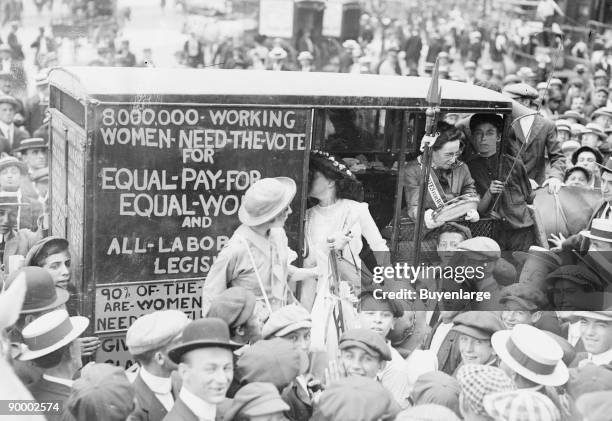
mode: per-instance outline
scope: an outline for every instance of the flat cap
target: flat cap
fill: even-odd
[[[582,394],[606,390],[608,391],[612,390],[612,369],[608,366],[600,366],[593,364],[588,364],[580,368],[570,368],[570,376],[566,388],[569,395],[575,400],[579,398]]]
[[[516,83],[514,84],[510,84],[503,87],[502,93],[503,93],[514,99],[518,98],[522,98],[537,99],[538,97],[538,92],[531,86],[524,83]]]
[[[483,405],[483,400],[486,395],[497,392],[508,392],[516,389],[515,385],[508,375],[499,368],[487,365],[475,364],[465,364],[459,368],[456,376],[465,398],[475,413],[479,415],[487,415]]]
[[[558,86],[562,86],[563,84],[563,82],[558,78],[551,78],[550,81],[550,86],[554,86],[554,85]]]
[[[359,311],[388,311],[392,313],[394,318],[398,318],[403,316],[404,310],[401,303],[397,300],[385,299],[378,299],[374,298],[373,293],[369,291],[367,291],[360,294]]]
[[[562,153],[566,153],[573,152],[579,148],[580,148],[581,144],[577,141],[573,140],[568,140],[564,142],[563,142],[561,146]]]
[[[184,313],[178,310],[163,310],[144,315],[135,320],[128,330],[126,336],[126,344],[131,355],[137,355],[166,346],[181,334],[184,328],[188,325],[190,321]]]
[[[545,310],[548,306],[548,301],[544,293],[530,283],[521,282],[509,285],[503,288],[500,293],[499,301],[500,305],[510,301],[518,304],[523,310],[532,311],[540,311]]]
[[[612,413],[612,391],[602,391],[598,392],[593,392],[582,395],[576,402],[576,407],[581,414],[586,417],[585,420],[592,421],[609,421]]]
[[[237,391],[233,399],[230,407],[224,414],[224,419],[229,420],[233,420],[236,416],[241,415],[251,417],[271,415],[289,410],[290,408],[282,399],[277,388],[270,383],[260,382],[254,382],[244,386]]]
[[[345,332],[342,335],[339,342],[339,348],[342,350],[354,347],[357,347],[365,351],[372,356],[387,361],[391,361],[392,358],[390,349],[382,336],[368,329],[358,328],[360,329],[352,329]]]
[[[457,249],[463,252],[462,254],[466,254],[475,259],[483,261],[495,261],[501,257],[501,249],[496,241],[487,237],[473,237],[473,238],[465,240],[457,245]]]
[[[557,281],[562,280],[566,280],[581,285],[592,287],[597,290],[602,290],[603,288],[602,282],[598,278],[598,277],[585,267],[577,265],[564,265],[555,270],[544,279],[546,283],[551,286]]]
[[[567,111],[559,117],[562,119],[572,119],[576,121],[578,123],[582,125],[586,123],[586,118],[576,111],[572,110],[567,110]],[[571,121],[570,124],[572,124]]]
[[[453,377],[448,374],[441,371],[433,371],[420,375],[415,383],[411,393],[412,402],[416,405],[429,404],[438,404],[450,409],[455,413],[459,415],[459,395],[461,391],[458,381]]]
[[[319,402],[315,407],[311,421],[378,421],[382,419],[393,419],[399,410],[399,407],[390,393],[377,380],[359,376],[352,376],[340,380],[332,384],[321,394]]]
[[[270,383],[277,387],[279,390],[285,387],[298,376],[307,370],[308,366],[308,357],[304,351],[297,347],[292,342],[279,338],[273,338],[271,339],[258,341],[250,347],[247,347],[236,363],[236,378],[241,383],[265,382]]]
[[[509,392],[504,392],[488,394],[483,399],[483,404],[487,414],[496,420],[513,421],[533,421],[536,419],[539,421],[561,421],[561,415],[559,410],[551,400],[544,394],[531,390],[516,390]]]
[[[293,304],[282,307],[272,313],[264,325],[262,329],[262,335],[265,340],[273,336],[284,336],[299,329],[312,327],[312,322],[310,313],[302,306],[298,304]]]
[[[231,329],[242,325],[247,322],[254,312],[256,302],[256,298],[252,292],[242,287],[230,287],[215,297],[206,316],[219,318],[225,321]]]
[[[607,137],[604,131],[604,128],[600,125],[597,123],[591,122],[587,124],[586,124],[585,128],[584,133],[592,133],[597,134],[600,138],[604,139]]]
[[[124,370],[119,367],[108,364],[92,364],[84,367],[81,373],[81,377],[74,382],[71,393],[65,404],[69,411],[78,420],[99,421],[125,421],[134,408],[134,401],[135,393],[132,386],[126,376]]]
[[[504,329],[504,325],[498,316],[494,312],[488,311],[469,311],[460,314],[453,319],[453,325],[452,330],[480,340],[490,340],[492,335],[496,332]]]

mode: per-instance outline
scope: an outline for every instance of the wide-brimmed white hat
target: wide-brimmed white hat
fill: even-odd
[[[19,355],[18,359],[22,361],[27,361],[36,359],[49,354],[69,344],[76,339],[85,331],[89,324],[89,319],[81,316],[69,317],[67,311],[62,309],[53,311],[45,314],[36,319],[26,326],[22,331],[23,341],[27,348]]]
[[[612,242],[612,221],[607,219],[601,218],[593,219],[590,230],[581,231],[580,234],[585,237],[596,240],[608,242]]]
[[[511,369],[523,377],[537,384],[556,387],[565,384],[569,378],[568,368],[562,360],[563,356],[563,351],[561,347],[554,339],[544,332],[530,325],[518,324],[511,330],[498,331],[492,335],[491,341],[493,348],[500,359]]]
[[[270,50],[269,54],[269,58],[281,60],[287,58],[288,54],[287,53],[283,48],[279,47],[275,47]]]
[[[243,198],[238,214],[240,222],[248,226],[255,226],[260,225],[271,220],[287,207],[292,201],[296,193],[296,185],[295,181],[287,177],[277,177],[275,178],[266,178],[259,180],[248,189]]]

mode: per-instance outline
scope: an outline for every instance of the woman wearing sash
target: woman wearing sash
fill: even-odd
[[[425,207],[424,221],[427,228],[432,229],[442,226],[445,221],[435,221],[432,216],[433,211],[442,207],[450,200],[458,196],[477,193],[469,168],[462,162],[458,160],[463,142],[464,136],[460,130],[444,122],[439,122],[438,127],[439,134],[432,146],[432,155],[430,176],[424,200],[424,209]],[[418,214],[419,191],[423,176],[421,160],[421,155],[415,160],[406,164],[404,183],[408,217],[415,222]],[[477,210],[470,210],[466,215],[465,219],[472,222],[476,222],[480,219]]]

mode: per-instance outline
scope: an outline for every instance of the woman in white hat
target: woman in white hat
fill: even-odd
[[[294,299],[288,283],[306,280],[315,276],[315,270],[298,268],[290,264],[298,255],[288,247],[287,237],[283,227],[288,217],[292,213],[291,204],[296,193],[296,184],[292,179],[285,177],[263,178],[253,184],[244,195],[238,215],[241,223],[232,236],[211,267],[203,287],[203,315],[207,314],[211,302],[215,296],[231,286],[241,286],[253,292],[260,304],[264,305],[268,313],[285,305]]]

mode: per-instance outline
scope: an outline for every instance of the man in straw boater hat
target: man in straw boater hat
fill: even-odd
[[[289,247],[284,225],[288,217],[292,212],[291,205],[296,192],[296,184],[292,179],[284,177],[258,179],[245,193],[238,215],[241,224],[234,233],[211,267],[202,289],[203,299],[203,315],[207,314],[213,299],[221,292],[231,286],[241,286],[251,291],[258,299],[258,310],[263,304],[268,314],[294,299],[288,283],[305,280],[316,276],[316,268],[308,269],[298,268],[290,264],[298,256]]]
[[[29,175],[31,176],[33,172],[48,167],[48,144],[44,139],[35,137],[36,138],[31,138],[25,139],[21,142],[20,146],[14,149],[14,153],[20,153],[23,161],[27,166]]]
[[[512,378],[518,389],[528,389],[541,392],[546,395],[555,403],[559,404],[559,398],[554,388],[565,385],[569,378],[569,371],[563,360],[564,353],[560,344],[551,336],[545,332],[532,326],[524,324],[518,324],[511,330],[504,330],[494,333],[491,340],[494,349],[501,362],[500,367],[506,374]]]
[[[586,352],[579,352],[571,366],[582,366],[589,364],[604,366],[612,364],[612,308],[605,311],[577,311],[573,313],[573,319],[579,321],[581,339]]]
[[[178,365],[178,371],[183,383],[179,395],[172,408],[162,420],[166,421],[179,421],[222,420],[227,406],[226,394],[234,376],[233,351],[242,346],[230,340],[229,328],[223,320],[216,318],[204,318],[189,323],[183,331],[181,342],[168,350],[168,355],[171,361]]]
[[[29,137],[29,133],[13,124],[16,112],[20,104],[14,97],[8,95],[0,94],[0,152],[10,153],[20,145],[21,141]]]
[[[0,192],[0,260],[6,269],[8,269],[9,257],[15,255],[25,256],[33,245],[42,237],[40,230],[33,232],[28,229],[17,229],[20,208],[25,205],[19,200],[17,193],[11,192]]]
[[[19,217],[17,223],[17,228],[27,228],[35,232],[38,227],[38,219],[43,212],[43,207],[38,198],[38,196],[28,176],[28,169],[26,165],[15,157],[9,156],[0,157],[0,191],[15,192],[26,207],[19,209]]]
[[[23,341],[27,349],[19,355],[18,360],[23,361],[32,361],[37,366],[41,368],[43,373],[41,379],[29,387],[33,397],[39,402],[61,401],[63,403],[69,397],[73,382],[73,377],[82,366],[80,348],[80,343],[76,340],[87,328],[89,324],[89,319],[80,316],[70,317],[65,310],[55,310],[39,317],[24,328],[22,332]],[[59,415],[47,415],[48,420],[60,420]]]

